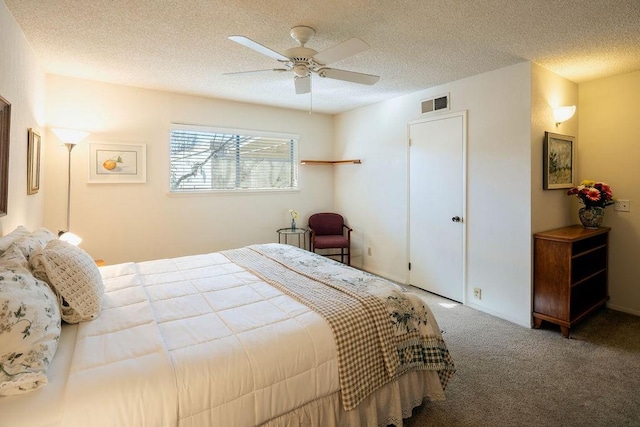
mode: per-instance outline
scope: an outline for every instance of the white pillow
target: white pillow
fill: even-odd
[[[76,323],[95,319],[100,315],[102,298],[104,291],[103,281],[97,266],[90,255],[80,248],[58,239],[48,242],[44,248],[35,250],[29,260],[34,276],[47,282],[58,296],[61,302],[60,306],[62,319],[69,323]]]
[[[46,283],[36,279],[24,268],[12,268],[0,270],[0,396],[20,394],[35,390],[47,384],[46,372],[55,354],[61,331],[61,322],[57,299]]]
[[[49,242],[58,238],[52,232],[45,228],[40,228],[31,233],[26,236],[22,237],[14,242],[23,253],[28,261],[30,257],[34,250],[39,249],[43,247]]]
[[[30,234],[30,231],[24,226],[21,225],[9,233],[5,235],[0,237],[0,253],[5,251],[17,240]]]

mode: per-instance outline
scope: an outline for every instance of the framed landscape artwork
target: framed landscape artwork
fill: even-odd
[[[545,132],[543,151],[543,187],[545,190],[550,189],[559,189],[570,188],[574,186],[576,169],[575,165],[576,151],[575,137],[557,134],[549,132]]]

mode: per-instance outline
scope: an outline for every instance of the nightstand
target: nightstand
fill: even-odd
[[[608,299],[608,237],[610,228],[587,229],[577,225],[534,234],[534,276],[533,309],[534,327],[539,328],[543,320],[559,325],[564,336],[568,338],[572,326],[597,309],[605,305]]]
[[[288,244],[288,236],[297,236],[298,247],[303,249],[307,249],[306,237],[307,229],[301,228],[296,227],[295,229],[289,228],[282,228],[277,230],[279,243],[282,243],[283,239],[285,244]]]

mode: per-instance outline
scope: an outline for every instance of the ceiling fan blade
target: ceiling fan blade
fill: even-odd
[[[280,61],[289,61],[289,59],[283,55],[252,40],[244,36],[229,36],[228,38],[233,41],[251,49],[265,55]]]
[[[312,76],[308,75],[304,77],[300,77],[296,76],[294,80],[296,94],[305,94],[310,92],[311,90],[311,77]]]
[[[343,70],[338,69],[326,68],[322,68],[318,70],[318,75],[321,77],[347,81],[360,84],[372,85],[376,83],[380,78],[379,76],[366,74]]]
[[[369,49],[370,47],[367,43],[360,39],[356,38],[352,38],[343,42],[342,42],[314,55],[314,60],[320,64],[327,65],[338,61]]]
[[[284,72],[289,71],[288,69],[284,68],[277,68],[273,69],[267,69],[255,70],[247,71],[233,72],[223,73],[223,75],[236,75],[249,74],[265,72]]]

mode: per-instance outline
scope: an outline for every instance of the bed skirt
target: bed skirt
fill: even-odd
[[[393,425],[400,427],[404,424],[402,420],[410,417],[414,408],[421,405],[423,401],[429,401],[444,400],[444,394],[437,394],[429,390],[438,390],[440,383],[437,372],[433,371],[414,371],[406,373],[396,380],[390,382],[363,400],[356,408],[350,411],[344,411],[341,401],[340,392],[336,392],[300,407],[288,413],[271,420],[262,426],[269,427],[365,427],[385,426]]]

